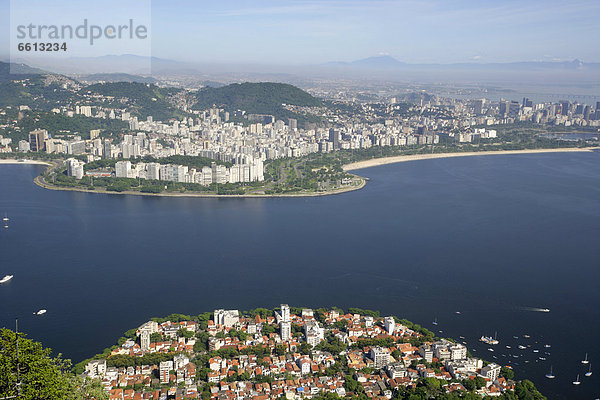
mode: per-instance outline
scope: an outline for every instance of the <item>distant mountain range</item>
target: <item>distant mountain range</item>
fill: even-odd
[[[324,66],[339,67],[339,66],[346,67],[370,68],[374,68],[378,69],[383,68],[399,68],[407,65],[408,64],[399,61],[393,57],[386,55],[380,56],[375,56],[357,60],[349,62],[331,62],[323,64]]]
[[[255,75],[264,72],[269,74],[290,72],[296,75],[309,74],[316,71],[331,70],[360,71],[381,71],[386,72],[415,70],[424,71],[473,71],[484,72],[489,71],[524,72],[547,71],[600,71],[600,63],[588,63],[577,59],[570,61],[531,61],[500,63],[488,63],[472,62],[443,64],[439,63],[406,63],[388,55],[373,56],[349,62],[337,61],[320,64],[309,64],[301,66],[286,65],[276,66],[264,65],[228,64],[183,62],[155,57],[146,57],[125,54],[83,58],[75,58],[59,61],[49,59],[28,65],[34,65],[39,68],[57,73],[68,74],[76,74],[80,76],[90,76],[97,80],[96,75],[104,76],[108,79],[97,79],[108,81],[116,81],[105,74],[125,74],[148,77],[152,74],[160,74],[164,76],[175,74],[200,75],[207,72],[214,73],[229,71],[238,73],[247,72]],[[128,81],[149,82],[140,78],[124,77]]]
[[[570,61],[558,61],[554,62],[544,61],[534,61],[499,63],[461,63],[441,64],[437,63],[419,64],[411,64],[402,62],[391,56],[387,55],[381,55],[357,60],[349,62],[330,62],[321,65],[327,67],[338,67],[368,69],[412,69],[417,68],[454,70],[458,69],[477,70],[499,70],[516,71],[553,70],[600,70],[600,63],[586,63],[577,59]]]

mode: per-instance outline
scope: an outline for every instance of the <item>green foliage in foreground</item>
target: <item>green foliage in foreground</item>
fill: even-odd
[[[18,339],[19,355],[18,370],[21,394],[18,399],[23,400],[46,399],[51,400],[56,399],[79,400],[95,398],[97,400],[109,399],[107,394],[103,390],[99,380],[89,380],[84,382],[82,378],[76,376],[70,371],[71,365],[70,360],[62,359],[60,355],[53,357],[51,349],[42,347],[41,343],[26,338],[23,334],[19,332]],[[17,335],[13,331],[3,328],[0,332],[0,398],[9,397],[18,395],[17,382]]]

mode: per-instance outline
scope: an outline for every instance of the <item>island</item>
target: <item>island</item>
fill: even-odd
[[[393,316],[381,316],[379,312],[357,308],[340,309],[336,307],[313,309],[282,304],[273,310],[261,308],[251,310],[219,309],[197,315],[173,314],[164,318],[153,318],[138,327],[125,332],[116,345],[95,356],[76,365],[75,372],[85,380],[98,380],[111,399],[247,399],[262,400],[282,398],[347,399],[478,399],[492,397],[502,399],[545,399],[529,380],[515,380],[512,368],[473,357],[465,345],[449,338],[436,337],[434,333],[410,321]]]

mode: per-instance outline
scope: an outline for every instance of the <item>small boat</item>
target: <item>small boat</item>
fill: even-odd
[[[591,363],[589,364],[589,368],[588,372],[585,373],[585,376],[588,377],[592,375],[591,367]]]
[[[544,347],[547,348],[551,348],[551,345],[549,344],[545,344]]]
[[[539,350],[538,349],[534,349],[533,352],[535,353],[539,353]]]
[[[431,323],[434,325],[438,325],[437,318]]]
[[[34,312],[34,315],[42,315],[46,313],[48,311],[44,309],[42,309],[36,312]]]
[[[462,313],[459,311],[457,311],[454,313],[459,315]]]
[[[546,358],[544,357],[539,357],[539,360],[544,361],[546,361]]]
[[[523,337],[526,338],[530,338],[530,335],[524,334]]]
[[[460,339],[465,339],[465,337],[463,336],[459,336]]]
[[[513,358],[517,358],[520,356],[517,355],[513,355]]]
[[[512,370],[513,369],[512,366],[506,365],[505,364],[505,368],[511,369]]]
[[[497,332],[494,337],[495,338],[483,336],[478,340],[487,344],[493,345],[497,345],[499,342],[496,338],[497,334]]]
[[[8,229],[9,226],[7,225],[2,226],[6,229]]]
[[[527,348],[525,347],[527,346],[520,345],[518,345],[518,348],[522,350]]]
[[[520,337],[516,336],[513,336],[514,339],[518,339]]]
[[[13,277],[13,275],[6,275],[1,279],[0,280],[0,284],[3,283],[10,281]]]
[[[571,382],[574,384],[572,385],[577,385],[581,384],[581,383],[579,379],[579,375],[578,373],[576,381]]]
[[[488,351],[493,352],[494,352],[494,349],[490,348],[488,348]]]
[[[588,358],[588,354],[586,352],[584,360],[581,361],[582,364],[588,364],[589,362]]]
[[[555,377],[552,370],[553,368],[551,365],[549,373],[544,376],[549,379],[554,379]]]
[[[9,217],[8,219],[6,212],[5,215],[2,220],[6,222],[9,221]]]
[[[542,309],[539,311],[546,312],[550,312],[550,309],[546,308]]]
[[[506,346],[507,349],[511,349],[511,346],[507,345]]]

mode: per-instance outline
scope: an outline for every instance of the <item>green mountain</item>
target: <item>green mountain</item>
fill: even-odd
[[[290,84],[263,82],[261,83],[250,83],[232,84],[217,88],[206,87],[198,91],[196,95],[197,102],[193,108],[202,110],[216,106],[231,112],[238,110],[242,110],[252,114],[269,114],[278,119],[296,118],[301,122],[319,122],[320,118],[311,114],[307,115],[293,112],[285,108],[283,104],[298,106],[321,107],[325,105],[321,100]]]
[[[47,74],[47,72],[39,69],[30,67],[26,64],[8,63],[0,61],[0,82],[8,81],[16,79],[21,79],[35,75],[40,74]]]
[[[81,95],[97,93],[106,96],[111,96],[115,98],[113,103],[108,103],[97,104],[109,107],[123,108],[125,105],[133,109],[133,114],[143,118],[152,115],[155,120],[159,120],[166,121],[173,117],[182,117],[185,113],[174,106],[168,101],[169,97],[179,93],[181,89],[169,88],[161,88],[155,85],[142,83],[130,82],[118,82],[114,83],[99,83],[88,86],[80,90]]]
[[[322,118],[309,110],[289,109],[285,105],[301,107],[329,107],[329,104],[290,84],[266,82],[233,84],[222,86],[212,83],[193,94],[177,88],[164,88],[148,82],[132,82],[134,76],[125,74],[99,74],[90,76],[95,79],[122,79],[130,81],[109,82],[86,85],[65,76],[48,73],[24,65],[12,65],[12,71],[18,70],[24,74],[11,74],[11,64],[0,62],[0,107],[26,105],[36,110],[48,111],[57,106],[84,104],[106,108],[129,109],[142,120],[151,115],[156,121],[166,121],[174,117],[179,118],[190,115],[182,109],[183,104],[191,105],[193,109],[204,110],[213,107],[219,107],[231,112],[242,110],[249,114],[268,114],[285,121],[289,118],[296,118],[300,124],[308,122],[322,123]],[[110,99],[99,99],[94,94],[102,95]],[[244,118],[236,121],[243,122]]]

